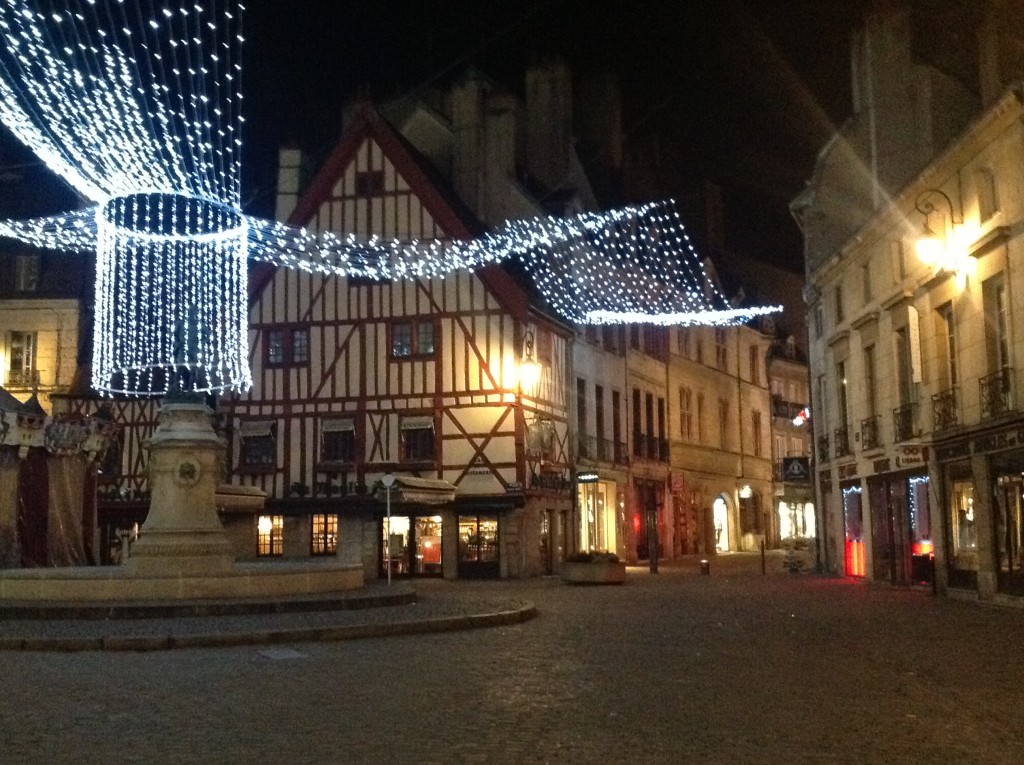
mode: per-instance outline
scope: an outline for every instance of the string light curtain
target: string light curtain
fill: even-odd
[[[204,392],[247,389],[252,383],[247,363],[247,258],[323,274],[387,280],[435,278],[516,257],[550,305],[569,321],[583,323],[735,324],[779,309],[771,307],[733,308],[707,276],[671,203],[656,203],[570,217],[513,221],[473,241],[402,242],[321,234],[244,215],[240,207],[242,5],[234,0],[197,0],[174,7],[151,0],[62,0],[0,0],[0,121],[93,206],[83,210],[33,220],[0,221],[0,234],[46,248],[97,253],[96,316],[93,343],[93,385],[99,392],[158,396],[173,390]]]

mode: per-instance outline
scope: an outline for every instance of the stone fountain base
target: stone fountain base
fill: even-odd
[[[342,564],[332,561],[305,561],[292,563],[236,563],[230,571],[217,574],[157,576],[138,575],[125,566],[6,570],[0,574],[0,601],[13,602],[177,601],[211,599],[268,599],[348,591],[364,587],[363,567],[358,564]]]
[[[210,411],[202,401],[187,396],[165,401],[160,413],[160,423],[149,443],[149,482],[152,499],[148,515],[126,565],[114,567],[87,567],[7,570],[0,572],[0,601],[21,602],[186,601],[208,599],[267,599],[331,593],[364,587],[362,562],[345,563],[337,559],[288,562],[235,563],[230,542],[217,515],[215,499],[219,474],[218,457],[223,445],[211,426]]]

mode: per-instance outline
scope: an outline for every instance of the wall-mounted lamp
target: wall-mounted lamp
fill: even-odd
[[[528,329],[524,336],[522,357],[519,366],[518,374],[520,389],[525,392],[532,391],[539,382],[541,375],[541,365],[536,359],[534,353],[535,336],[533,331]]]
[[[924,217],[924,224],[922,234],[915,247],[919,259],[927,265],[936,266],[939,270],[956,273],[959,278],[964,279],[973,271],[974,261],[962,248],[955,235],[957,226],[962,226],[964,221],[962,212],[958,212],[951,198],[940,189],[927,189],[916,198],[915,207]],[[943,216],[943,229],[941,235],[931,228],[931,215],[936,212]],[[936,209],[936,201],[943,202],[948,211],[948,229],[945,225],[946,218],[945,210]]]

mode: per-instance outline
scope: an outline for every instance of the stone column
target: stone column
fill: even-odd
[[[160,423],[147,445],[149,453],[149,482],[151,501],[149,512],[127,565],[128,575],[157,576],[223,574],[235,569],[232,547],[216,512],[215,493],[219,479],[218,458],[223,445],[211,426],[211,411],[198,396],[179,395],[167,398],[159,413]]]

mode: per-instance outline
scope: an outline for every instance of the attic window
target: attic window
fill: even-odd
[[[362,171],[356,173],[355,180],[355,185],[356,195],[360,197],[370,197],[379,196],[384,193],[384,175],[383,171]]]

